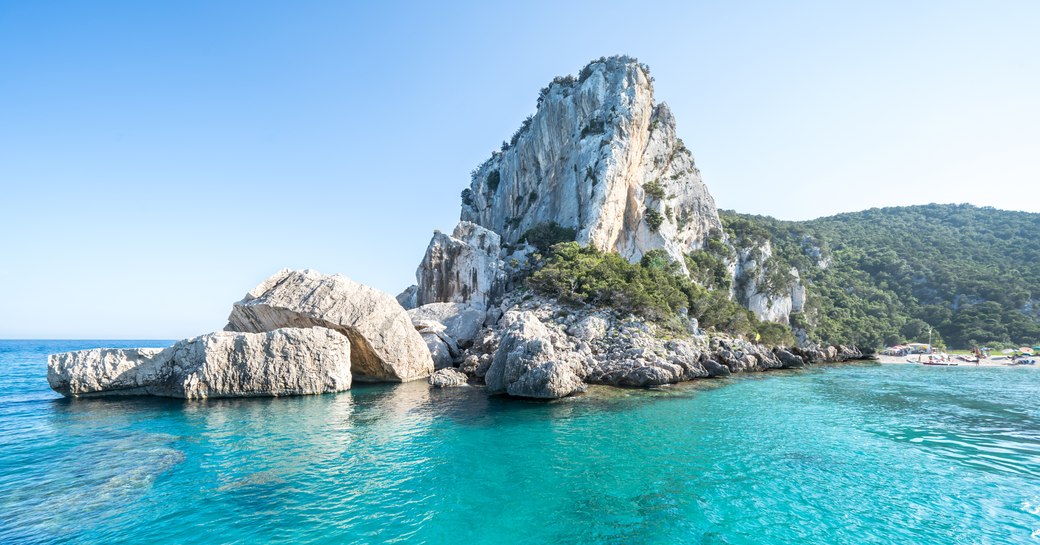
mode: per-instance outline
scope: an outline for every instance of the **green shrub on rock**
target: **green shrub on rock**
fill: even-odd
[[[495,193],[500,183],[500,172],[497,170],[492,170],[488,175],[486,180],[488,189],[491,193]]]
[[[591,247],[581,247],[575,242],[553,245],[547,264],[529,278],[529,285],[537,291],[569,303],[584,303],[612,308],[621,312],[630,312],[652,320],[666,320],[678,315],[689,306],[689,295],[686,291],[694,285],[677,272],[673,263],[662,266],[652,257],[647,266],[630,263],[615,252],[601,252]]]
[[[644,213],[644,220],[653,232],[658,231],[664,220],[664,216],[659,212],[652,208],[647,208]]]
[[[758,335],[759,342],[771,346],[793,346],[795,343],[795,339],[790,327],[784,324],[772,322],[759,322],[756,327],[756,331]]]
[[[573,241],[552,246],[546,264],[527,279],[528,284],[533,290],[567,303],[585,304],[612,309],[621,314],[632,313],[668,329],[678,329],[685,317],[698,319],[700,327],[753,337],[758,325],[753,314],[728,298],[728,292],[709,290],[697,285],[661,250],[653,250],[644,255],[639,263],[630,263],[615,252],[602,252],[591,247],[582,247]]]
[[[574,228],[564,227],[554,222],[542,222],[532,227],[522,234],[519,240],[522,242],[526,242],[536,247],[543,252],[547,251],[554,245],[563,242],[570,242],[575,240],[577,233]]]
[[[709,249],[691,251],[685,258],[687,267],[693,280],[700,285],[709,289],[730,290],[732,284],[732,280],[726,259],[717,250]]]
[[[651,197],[658,200],[665,198],[665,191],[658,178],[643,185],[644,192]]]

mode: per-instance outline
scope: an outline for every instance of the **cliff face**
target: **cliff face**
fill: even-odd
[[[470,187],[464,192],[461,219],[481,225],[499,234],[506,245],[519,241],[528,229],[548,221],[576,230],[578,243],[617,253],[630,260],[638,260],[646,251],[661,247],[679,264],[688,250],[702,246],[710,233],[722,230],[716,207],[695,166],[692,156],[675,134],[675,120],[666,104],[655,104],[648,68],[625,56],[592,62],[576,77],[557,78],[541,93],[536,113],[525,122],[511,141],[474,171]]]
[[[414,304],[401,303],[408,309],[432,303],[468,303],[485,307],[488,300],[501,293],[504,283],[503,263],[499,256],[501,248],[499,235],[480,226],[467,222],[460,222],[450,236],[436,231],[416,272],[417,284]]]
[[[676,135],[676,121],[666,103],[656,103],[649,68],[628,57],[614,57],[589,63],[577,76],[556,77],[540,94],[536,113],[523,122],[517,133],[476,170],[462,197],[461,221],[452,236],[436,232],[416,273],[417,284],[398,297],[406,308],[438,303],[464,303],[487,308],[509,291],[510,263],[522,263],[534,249],[521,244],[530,229],[549,223],[573,230],[577,242],[636,261],[650,250],[661,249],[687,273],[686,254],[705,247],[710,237],[719,237],[734,253],[727,261],[732,289],[729,296],[754,312],[760,320],[785,323],[804,306],[805,292],[795,269],[773,266],[770,245],[747,247],[728,240],[714,202],[700,176],[690,152]]]
[[[792,312],[802,312],[806,301],[806,290],[801,281],[800,272],[795,268],[772,262],[773,249],[769,240],[758,246],[736,249],[736,261],[731,264],[733,280],[730,297],[754,313],[759,320],[788,324]]]
[[[166,349],[143,348],[135,349],[95,349],[51,355],[48,360],[48,381],[52,389],[68,397],[115,395],[149,395],[190,399],[316,394],[343,391],[351,387],[351,344],[346,336],[325,327],[281,328],[262,333],[217,332],[183,340]]]

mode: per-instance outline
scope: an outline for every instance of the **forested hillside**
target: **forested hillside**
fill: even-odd
[[[981,344],[998,346],[1040,343],[1040,214],[1007,211],[963,205],[932,205],[876,209],[801,222],[779,221],[771,218],[726,212],[721,214],[731,239],[745,245],[770,241],[774,249],[774,265],[779,270],[792,265],[799,270],[808,294],[805,311],[791,315],[792,326],[803,327],[813,340],[829,343],[854,343],[864,348],[927,339],[929,327],[933,328],[936,341],[957,348]]]

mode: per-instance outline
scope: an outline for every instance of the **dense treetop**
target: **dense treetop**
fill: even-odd
[[[899,342],[927,340],[929,326],[935,337],[951,347],[967,347],[977,344],[1001,346],[1036,344],[1040,339],[1040,214],[1007,211],[963,205],[933,205],[875,209],[803,222],[785,222],[771,218],[723,212],[722,217],[732,240],[738,244],[771,239],[777,258],[797,267],[807,283],[808,301],[805,314],[792,316],[792,324],[805,326],[813,339],[829,343],[847,342],[870,348]]]
[[[738,249],[759,249],[768,241],[774,250],[765,263],[765,282],[761,289],[783,292],[793,279],[789,269],[797,267],[807,292],[805,310],[791,314],[790,325],[816,344],[852,344],[868,350],[905,342],[926,342],[930,336],[936,344],[960,349],[980,345],[1003,348],[1040,344],[1040,215],[969,206],[971,205],[933,205],[876,209],[796,223],[726,211],[720,212],[727,236],[717,233],[704,248],[686,255],[687,276],[660,251],[650,251],[640,263],[629,263],[616,254],[582,247],[573,242],[574,232],[554,225],[541,225],[524,236],[547,255],[527,282],[531,288],[566,302],[611,307],[621,312],[632,312],[675,332],[685,329],[694,318],[702,328],[738,334],[770,344],[789,345],[796,339],[786,325],[761,322],[731,299],[733,280],[730,269]]]

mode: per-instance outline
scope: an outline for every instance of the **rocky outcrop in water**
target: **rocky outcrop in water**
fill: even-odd
[[[582,370],[579,355],[570,351],[557,351],[550,332],[533,312],[510,312],[503,315],[502,334],[490,366],[484,377],[489,393],[507,393],[514,396],[551,399],[564,397],[585,390],[585,385],[578,373]],[[558,344],[561,339],[557,336],[556,340]]]
[[[580,390],[580,383],[628,386],[656,386],[699,378],[804,365],[808,360],[785,351],[783,358],[765,347],[737,339],[708,340],[692,320],[688,335],[661,341],[651,325],[633,317],[623,318],[602,312],[554,331],[555,313],[574,312],[565,305],[538,298],[552,314],[546,315],[514,292],[542,264],[539,255],[547,250],[546,233],[555,241],[572,234],[577,242],[636,261],[652,250],[662,250],[682,273],[688,273],[686,255],[715,238],[729,254],[720,258],[729,268],[731,297],[750,309],[760,320],[787,323],[805,304],[805,290],[795,268],[779,269],[769,245],[740,248],[726,238],[717,211],[688,150],[677,137],[674,117],[666,104],[655,102],[649,68],[625,56],[591,62],[577,77],[556,78],[539,96],[537,111],[498,152],[473,172],[470,186],[462,194],[461,222],[452,236],[436,233],[417,271],[417,283],[398,297],[408,308],[436,302],[467,303],[486,311],[484,335],[463,339],[446,331],[443,320],[411,314],[439,368],[455,365],[478,381],[485,380],[491,391],[536,397],[555,397]],[[550,341],[535,341],[546,328]]]
[[[350,343],[344,335],[325,328],[279,329],[264,333],[218,332],[181,341],[169,348],[97,349],[51,355],[48,361],[48,381],[52,389],[63,395],[73,397],[111,395],[148,395],[192,399],[224,397],[278,396],[327,393],[350,389]]]
[[[464,386],[468,384],[468,378],[466,374],[454,368],[445,368],[437,371],[428,378],[429,384],[437,388],[442,388]]]
[[[661,248],[682,265],[685,252],[703,245],[710,233],[722,231],[717,211],[688,150],[676,136],[675,120],[666,104],[655,103],[649,69],[628,57],[615,57],[591,63],[576,77],[557,78],[540,94],[537,112],[525,122],[514,137],[474,172],[470,187],[464,192],[461,219],[484,226],[502,236],[503,243],[516,244],[526,231],[539,224],[552,223],[575,229],[577,242],[606,251],[616,251],[629,260],[638,260],[647,250]]]
[[[404,310],[393,297],[339,275],[323,275],[311,270],[296,271],[284,269],[266,280],[233,305],[226,331],[263,332],[288,327],[325,327],[345,335],[351,342],[351,370],[356,381],[391,381],[400,382],[424,378],[434,371],[429,350]]]
[[[464,355],[459,369],[478,382],[483,380],[491,393],[504,393],[529,397],[556,398],[583,391],[585,383],[627,387],[655,387],[701,378],[722,377],[733,374],[805,367],[811,364],[859,359],[862,355],[853,348],[845,347],[771,349],[763,345],[720,334],[680,335],[631,316],[621,316],[604,309],[561,304],[551,298],[514,293],[507,296],[502,304],[503,318],[496,326],[488,329]]]
[[[817,361],[832,361],[850,355],[834,353],[818,358],[764,346],[722,334],[705,335],[691,319],[685,331],[665,331],[647,321],[608,310],[570,305],[522,291],[523,279],[545,264],[538,255],[555,242],[572,234],[577,242],[636,261],[652,250],[662,250],[683,274],[688,273],[686,255],[717,241],[711,254],[729,277],[730,294],[762,320],[786,323],[805,305],[805,291],[797,270],[772,259],[772,247],[727,240],[713,202],[688,151],[675,134],[675,120],[666,104],[655,102],[648,68],[628,57],[616,57],[592,62],[576,77],[557,78],[540,94],[537,111],[498,152],[473,172],[470,186],[462,193],[462,222],[452,237],[436,233],[417,272],[418,284],[398,297],[405,304],[421,305],[434,301],[464,303],[487,309],[482,335],[472,335],[472,346],[446,331],[441,320],[412,316],[441,368],[450,363],[494,393],[554,399],[581,391],[585,384],[646,387],[735,373],[802,367]]]
[[[843,347],[768,348],[745,340],[700,330],[692,307],[703,306],[689,280],[731,296],[766,321],[786,322],[805,305],[805,291],[797,270],[773,261],[769,241],[730,241],[688,149],[676,135],[675,120],[667,104],[655,102],[648,68],[625,56],[593,61],[575,77],[556,78],[539,96],[537,111],[498,152],[475,170],[462,198],[461,220],[450,235],[436,231],[416,272],[416,283],[395,298],[337,275],[282,269],[234,304],[225,333],[191,339],[166,350],[112,350],[54,357],[56,389],[75,395],[113,391],[189,397],[310,393],[348,387],[351,381],[407,381],[426,377],[436,387],[485,383],[490,393],[555,400],[585,390],[587,383],[651,388],[693,379],[808,365],[856,357],[859,351]],[[574,238],[578,243],[651,265],[668,257],[667,274],[696,272],[679,291],[689,297],[686,307],[642,284],[637,292],[649,300],[668,299],[667,328],[626,314],[633,304],[612,302],[626,281],[599,267],[590,280],[566,280],[554,299],[525,291],[525,280],[558,257],[552,244]],[[346,374],[313,365],[339,356],[345,346]],[[289,336],[301,345],[294,350],[283,346]],[[609,268],[620,269],[624,262],[611,256]],[[589,289],[601,293],[597,300],[580,295]],[[596,301],[604,307],[581,306],[581,301]],[[328,342],[328,335],[338,335],[342,343]],[[601,267],[588,260],[574,266]]]

